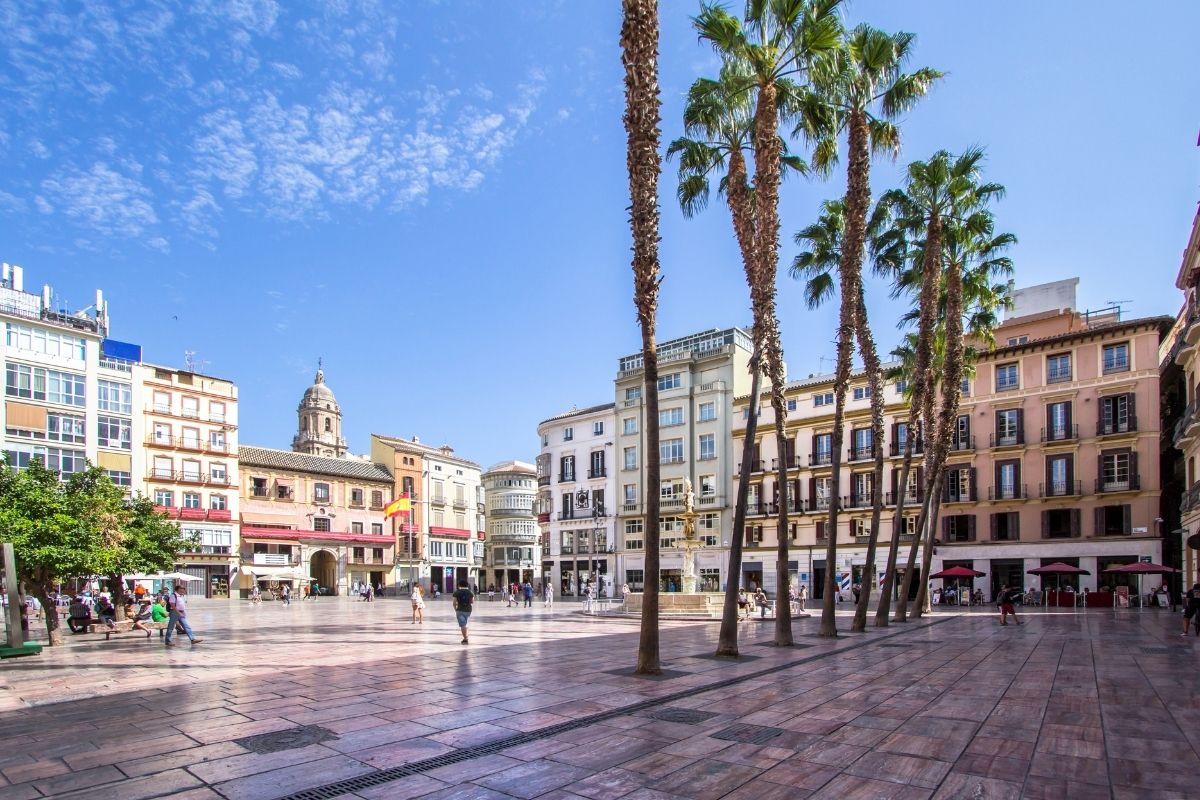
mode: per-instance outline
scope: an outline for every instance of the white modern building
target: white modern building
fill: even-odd
[[[485,509],[486,532],[485,547],[485,569],[479,580],[480,588],[490,585],[501,587],[515,583],[540,583],[540,538],[536,514],[534,508],[538,491],[535,466],[521,461],[507,461],[495,465],[482,475]]]
[[[713,329],[658,344],[658,386],[661,471],[659,528],[661,551],[660,590],[680,592],[684,551],[676,545],[683,535],[683,519],[675,513],[684,509],[685,481],[690,480],[696,497],[697,533],[705,545],[696,555],[700,591],[714,592],[724,590],[735,499],[729,478],[737,472],[740,442],[734,442],[733,397],[749,392],[751,381],[749,364],[752,353],[752,336],[741,328]],[[638,352],[620,359],[616,382],[615,420],[616,500],[619,534],[616,547],[620,579],[636,592],[644,586],[645,512],[645,423],[642,358]]]
[[[564,413],[543,421],[538,428],[541,446],[536,466],[538,488],[537,519],[541,529],[542,547],[541,582],[552,582],[556,593],[565,596],[579,596],[591,581],[601,596],[612,597],[617,567],[615,551],[616,440],[614,404],[608,403]]]

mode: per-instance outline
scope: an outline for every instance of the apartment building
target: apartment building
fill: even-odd
[[[541,540],[541,582],[550,582],[560,596],[581,596],[589,583],[604,597],[612,597],[617,565],[615,542],[616,467],[613,463],[616,421],[613,402],[562,413],[538,425],[541,448],[535,466],[537,485],[537,518]]]
[[[700,592],[720,592],[725,586],[734,497],[729,480],[740,458],[740,441],[735,441],[733,397],[749,392],[752,339],[747,332],[737,327],[709,330],[658,344],[658,384],[661,476],[659,525],[661,553],[660,588],[664,591],[682,590],[683,549],[676,545],[683,535],[683,518],[674,513],[684,509],[685,481],[690,481],[696,497],[697,533],[705,546],[696,553]],[[616,435],[614,449],[618,467],[616,505],[620,537],[617,549],[621,578],[635,592],[644,586],[645,474],[645,420],[641,353],[621,357],[615,384]]]
[[[414,583],[429,584],[429,577],[427,515],[422,494],[426,469],[423,454],[425,448],[416,437],[406,440],[372,434],[370,456],[373,462],[390,465],[393,476],[392,498],[407,496],[410,500],[410,510],[387,521],[395,538],[397,592],[409,594]]]
[[[371,456],[373,460],[394,464],[397,458],[410,460],[396,476],[394,487],[414,498],[411,523],[396,517],[397,534],[412,547],[401,566],[403,570],[418,565],[411,572],[443,592],[452,592],[458,581],[465,580],[473,586],[483,581],[480,572],[484,563],[484,544],[485,536],[484,501],[479,464],[457,456],[451,446],[432,447],[421,443],[417,437],[405,439],[372,433]]]
[[[486,529],[484,574],[480,579],[480,586],[493,585],[501,587],[515,583],[541,584],[539,534],[537,518],[534,508],[538,492],[535,466],[521,461],[507,461],[492,466],[481,477],[484,495]]]
[[[1102,571],[1114,565],[1162,558],[1159,461],[1159,348],[1173,320],[1163,317],[1122,320],[1115,308],[1092,314],[1075,310],[1076,279],[1014,291],[1014,309],[996,332],[998,348],[979,357],[974,377],[966,379],[944,482],[934,565],[935,569],[963,565],[985,573],[973,583],[991,597],[1002,584],[1026,585],[1035,581],[1027,570],[1059,560],[1088,570],[1090,575],[1062,580],[1081,590],[1127,583]],[[843,591],[862,579],[874,492],[884,491],[887,508],[894,508],[899,490],[915,500],[923,489],[923,474],[917,470],[905,488],[896,483],[907,432],[902,387],[887,385],[885,442],[873,442],[869,422],[869,389],[861,373],[852,382],[846,425],[843,475],[839,486],[831,486],[832,375],[791,384],[787,389],[787,429],[792,451],[784,454],[796,475],[781,492],[769,467],[777,457],[771,409],[764,405],[759,422],[760,442],[746,530],[747,562],[761,555],[761,583],[772,587],[776,536],[772,505],[785,496],[798,514],[788,533],[793,550],[795,576],[820,597],[826,568],[835,568]],[[883,447],[888,460],[884,487],[872,486],[874,448]],[[826,535],[839,536],[839,564],[825,565]],[[842,503],[838,532],[824,530],[830,502]],[[889,543],[893,524],[889,510],[879,539]],[[916,508],[901,530],[907,539],[915,528]],[[754,566],[744,567],[743,581],[759,578]],[[740,418],[749,400],[740,396],[735,404]]]
[[[1200,320],[1200,211],[1195,218],[1175,285],[1183,292],[1185,300],[1172,332],[1171,347],[1164,361],[1164,378],[1169,438],[1164,449],[1180,490],[1181,500],[1178,508],[1164,507],[1164,515],[1172,538],[1172,551],[1179,556],[1178,564],[1183,570],[1182,585],[1188,587],[1200,580],[1200,452]]]
[[[158,510],[179,521],[181,532],[195,536],[196,549],[180,553],[177,569],[202,580],[206,597],[225,598],[235,595],[238,545],[239,481],[238,458],[238,389],[231,380],[139,362],[131,367],[134,400],[142,404],[132,419],[136,453],[145,464],[135,474],[135,488],[151,498]],[[121,413],[127,407],[122,384],[106,375],[99,385],[101,464],[121,456],[119,449],[125,442],[126,422]]]

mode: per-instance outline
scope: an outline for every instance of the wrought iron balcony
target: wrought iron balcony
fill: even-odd
[[[1024,483],[1020,485],[1002,486],[990,486],[988,492],[988,501],[1023,500],[1028,498],[1027,486]]]

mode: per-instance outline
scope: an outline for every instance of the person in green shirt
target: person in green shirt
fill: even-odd
[[[169,616],[161,597],[158,597],[151,607],[151,615],[153,623],[165,623]]]

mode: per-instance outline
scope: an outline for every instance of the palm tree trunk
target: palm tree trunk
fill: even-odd
[[[867,235],[867,209],[871,202],[869,134],[866,115],[859,111],[851,113],[847,148],[849,156],[846,172],[846,231],[842,238],[842,257],[837,269],[841,280],[841,307],[838,316],[837,361],[833,382],[834,401],[832,445],[833,465],[829,503],[828,541],[825,547],[825,588],[821,603],[821,636],[837,637],[836,607],[837,568],[838,500],[842,485],[842,447],[845,441],[846,393],[849,389],[859,297],[862,274],[863,249]]]
[[[759,352],[757,348],[750,361],[752,376],[751,393],[746,430],[743,440],[742,454],[739,471],[739,478],[728,562],[726,587],[716,657],[739,657],[738,638],[738,591],[740,587],[743,542],[750,478],[760,401],[761,383],[761,371],[758,366]]]
[[[660,102],[657,59],[659,35],[657,0],[623,0],[623,20],[621,34],[622,58],[625,71],[626,108],[624,122],[627,133],[627,166],[630,190],[630,213],[633,248],[634,297],[641,331],[644,378],[646,451],[643,455],[646,471],[646,555],[641,626],[636,672],[640,674],[661,674],[659,635],[659,503],[660,467],[657,382],[658,376],[655,336],[659,282],[658,243],[659,230],[658,181],[661,170],[659,147]]]
[[[876,582],[875,563],[883,504],[883,485],[884,463],[883,449],[884,433],[884,407],[882,368],[874,340],[868,322],[861,281],[859,287],[858,312],[856,322],[858,342],[871,392],[872,425],[875,460],[874,464],[872,521],[868,542],[861,590],[851,627],[854,632],[866,631],[866,619],[873,588]]]
[[[892,534],[880,599],[876,612],[875,621],[876,627],[888,627],[888,619],[891,608],[892,595],[896,589],[896,573],[907,493],[907,487],[914,456],[918,422],[916,410],[918,402],[914,392],[910,413],[908,419],[908,432],[902,466],[897,485],[898,493],[895,512],[893,518]]]

